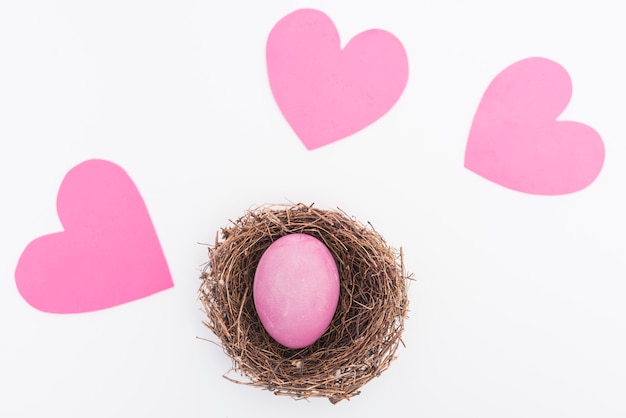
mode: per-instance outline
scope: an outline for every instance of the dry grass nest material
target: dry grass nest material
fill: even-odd
[[[408,308],[407,286],[410,279],[405,272],[401,251],[390,248],[370,224],[363,225],[340,210],[323,210],[300,204],[286,206],[264,206],[248,212],[229,226],[221,229],[221,242],[217,236],[215,246],[209,248],[209,259],[201,277],[202,282],[199,292],[207,317],[205,324],[221,341],[220,345],[233,362],[232,370],[246,377],[248,381],[235,380],[225,375],[231,381],[265,388],[279,395],[286,395],[298,399],[312,397],[326,397],[333,403],[358,395],[362,386],[388,368],[400,343]],[[256,267],[264,251],[277,239],[290,233],[304,233],[315,237],[325,243],[336,261],[341,281],[339,302],[333,319],[327,331],[313,345],[300,349],[288,349],[271,338],[262,325],[256,313],[252,292]]]

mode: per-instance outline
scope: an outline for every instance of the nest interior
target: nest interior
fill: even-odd
[[[301,204],[264,206],[247,211],[242,217],[220,230],[214,246],[209,248],[209,260],[202,273],[199,294],[206,316],[205,325],[221,340],[219,344],[232,361],[232,369],[248,380],[235,380],[224,374],[226,378],[235,382],[261,387],[277,394],[295,398],[324,397],[335,403],[359,394],[362,386],[388,368],[400,343],[408,308],[407,290],[409,278],[405,272],[402,253],[388,246],[383,238],[370,224],[363,225],[340,210],[324,210]],[[252,292],[256,267],[265,250],[277,239],[290,233],[304,233],[315,237],[325,243],[337,263],[340,279],[340,294],[337,309],[328,329],[315,343],[302,349],[289,349],[276,342],[265,330],[256,313]]]

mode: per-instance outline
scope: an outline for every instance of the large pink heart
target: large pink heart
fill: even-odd
[[[341,51],[339,35],[332,21],[322,12],[310,9],[300,9],[284,17],[274,26],[267,41],[266,56],[270,86],[280,110],[299,138],[309,150],[323,146],[348,136],[366,127],[381,117],[394,106],[405,88],[408,78],[408,62],[406,53],[400,41],[391,34],[383,30],[373,29],[357,34]]]
[[[556,120],[570,101],[572,90],[570,77],[562,66],[545,58],[529,58],[513,64],[504,70],[493,80],[484,94],[474,118],[466,148],[465,167],[486,178],[505,187],[522,192],[541,195],[557,195],[575,192],[587,187],[596,179],[604,163],[605,149],[601,138],[597,132],[588,126],[577,122]]]
[[[158,239],[143,200],[133,182],[122,168],[110,162],[99,160],[88,160],[71,169],[64,178],[57,197],[57,209],[64,231],[40,237],[30,243],[20,257],[15,274],[17,287],[23,298],[36,309],[52,313],[76,313],[93,311],[111,307],[145,297],[174,286]]]

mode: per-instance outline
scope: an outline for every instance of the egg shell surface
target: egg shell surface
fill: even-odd
[[[253,287],[254,303],[261,322],[271,337],[284,346],[295,349],[305,347],[313,343],[325,332],[333,318],[338,303],[340,287],[339,275],[333,256],[325,245],[315,237],[305,234],[290,234],[280,238],[270,245],[262,256],[256,269]]]

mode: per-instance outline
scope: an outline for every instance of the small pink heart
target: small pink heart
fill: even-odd
[[[357,35],[341,51],[339,35],[332,21],[322,12],[311,9],[300,9],[284,17],[274,26],[267,41],[266,54],[268,72],[271,89],[280,110],[299,138],[309,150],[323,146],[348,136],[370,125],[392,108],[404,90],[408,79],[408,59],[402,43],[390,33],[379,29],[368,30]]]
[[[544,58],[529,58],[513,64],[501,72],[491,83],[484,94],[474,118],[466,148],[465,167],[487,179],[513,190],[540,195],[557,195],[577,192],[591,184],[597,177],[603,166],[605,154],[604,144],[598,133],[589,126],[577,122],[556,120],[569,103],[573,91],[569,75],[561,65]]]
[[[64,178],[57,197],[57,212],[65,231],[43,236],[34,240],[27,246],[19,259],[15,274],[17,288],[24,299],[37,310],[53,313],[73,313],[88,312],[108,308],[138,299],[172,287],[173,283],[164,255],[144,202],[133,182],[122,168],[110,162],[101,160],[88,160],[71,169]]]

